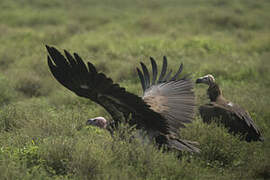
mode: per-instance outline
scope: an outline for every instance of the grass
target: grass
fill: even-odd
[[[109,1],[85,0],[50,1],[36,0],[28,0],[18,1],[2,0],[0,4],[1,9],[0,14],[0,124],[0,179],[188,179],[266,179],[270,177],[270,122],[270,82],[270,37],[270,18],[269,13],[270,5],[267,0],[258,1],[246,0],[209,0],[205,1],[183,0],[179,1],[173,0],[128,1],[120,0]],[[85,127],[85,121],[91,117],[100,116],[110,117],[102,108],[85,99],[79,98],[57,83],[50,73],[46,61],[45,43],[59,48],[79,53],[82,58],[95,64],[99,70],[105,73],[129,91],[141,95],[141,89],[135,67],[139,65],[139,61],[143,61],[149,66],[149,56],[155,57],[160,66],[164,55],[168,56],[169,66],[176,70],[180,62],[184,62],[184,73],[191,73],[194,80],[198,77],[209,73],[213,74],[223,90],[225,97],[247,109],[262,132],[265,141],[248,143],[240,140],[240,137],[228,134],[226,128],[203,124],[197,112],[194,122],[180,132],[182,138],[198,141],[202,152],[198,155],[184,153],[180,160],[174,152],[163,153],[152,145],[143,145],[137,140],[130,142],[118,138],[112,139],[108,133],[92,127]],[[206,87],[198,84],[195,88],[197,106],[207,102]],[[129,132],[124,135],[130,137]]]

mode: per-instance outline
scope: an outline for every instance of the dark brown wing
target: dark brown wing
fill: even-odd
[[[209,123],[215,120],[222,123],[225,127],[229,128],[229,131],[235,133],[241,133],[242,135],[246,135],[246,139],[247,141],[254,140],[262,140],[261,134],[254,122],[251,118],[249,114],[244,109],[239,106],[235,104],[227,105],[221,105],[213,102],[202,106],[200,106],[199,110],[204,122]]]
[[[96,68],[89,61],[87,67],[78,54],[74,53],[74,56],[72,56],[65,50],[65,57],[56,49],[53,47],[46,46],[47,50],[49,54],[48,59],[48,64],[51,71],[56,80],[68,89],[72,91],[79,96],[83,97],[88,98],[104,107],[111,115],[115,122],[120,121],[123,117],[127,117],[130,113],[135,114],[138,125],[149,130],[158,131],[165,134],[168,134],[168,126],[166,122],[160,114],[155,112],[149,108],[149,106],[138,96],[128,92],[117,84],[113,83],[113,81],[102,73],[97,72]],[[153,123],[152,119],[155,119],[155,123]]]
[[[182,63],[174,76],[170,78],[171,71],[166,75],[167,67],[167,59],[165,56],[163,59],[163,64],[161,72],[157,82],[156,83],[157,69],[156,61],[152,58],[150,58],[152,66],[153,78],[151,84],[150,81],[149,72],[144,64],[142,62],[141,64],[143,72],[142,72],[137,68],[138,73],[141,80],[142,87],[144,92],[143,99],[150,107],[154,111],[159,113],[166,119],[164,119],[169,126],[170,132],[178,134],[179,128],[184,127],[184,123],[189,123],[193,120],[195,103],[194,100],[193,84],[191,80],[187,76],[183,78],[179,79],[178,77],[183,69]]]

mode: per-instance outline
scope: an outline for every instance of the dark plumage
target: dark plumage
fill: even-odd
[[[262,141],[263,139],[260,132],[256,126],[254,122],[248,112],[238,105],[233,103],[229,101],[224,98],[221,90],[215,81],[214,77],[210,74],[197,79],[195,83],[203,83],[209,86],[207,93],[209,97],[211,102],[207,104],[200,106],[199,110],[202,118],[204,122],[209,123],[215,120],[216,121],[222,123],[225,127],[229,129],[229,132],[234,134],[239,133],[243,135],[248,142],[253,141]]]
[[[184,127],[184,124],[192,121],[194,112],[194,102],[193,83],[187,77],[176,80],[182,70],[182,64],[176,74],[172,78],[168,73],[166,76],[167,62],[166,56],[164,57],[162,70],[157,82],[157,75],[157,66],[155,60],[151,58],[153,78],[151,83],[149,72],[145,65],[141,62],[142,70],[137,69],[144,93],[142,99],[134,94],[128,92],[102,73],[98,72],[92,63],[88,62],[87,67],[78,54],[74,53],[73,57],[65,50],[65,57],[56,49],[52,47],[46,46],[47,50],[49,54],[48,59],[48,65],[54,77],[64,86],[79,96],[87,98],[97,103],[106,109],[110,114],[113,120],[109,122],[105,121],[100,118],[88,120],[86,124],[96,125],[98,121],[102,121],[97,125],[112,131],[121,122],[126,122],[131,125],[135,125],[136,128],[145,130],[149,136],[155,140],[160,146],[164,145],[171,149],[184,150],[192,152],[199,152],[199,149],[193,146],[193,142],[178,139],[177,135],[180,127]]]

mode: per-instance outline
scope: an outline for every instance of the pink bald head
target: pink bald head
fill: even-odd
[[[94,117],[96,118],[89,119],[86,123],[87,125],[91,125],[96,126],[102,128],[106,128],[107,126],[107,120],[103,117]]]

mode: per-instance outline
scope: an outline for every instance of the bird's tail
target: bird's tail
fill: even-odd
[[[171,137],[168,141],[168,145],[170,149],[175,149],[181,151],[186,151],[191,152],[200,153],[200,149],[195,146],[197,146],[200,144],[197,142],[185,140],[177,139],[173,139],[175,138],[171,139]]]
[[[169,149],[173,149],[179,151],[186,151],[191,152],[200,153],[200,149],[195,146],[197,146],[200,144],[197,142],[192,141],[184,140],[179,139],[173,136],[160,135],[155,138],[157,143],[161,146],[165,144],[166,144],[167,148]]]

